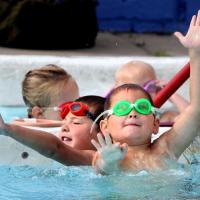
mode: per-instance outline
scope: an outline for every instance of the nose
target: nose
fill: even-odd
[[[128,114],[128,118],[138,118],[138,114],[134,109]]]
[[[67,120],[62,126],[61,131],[64,132],[69,132],[69,128]]]

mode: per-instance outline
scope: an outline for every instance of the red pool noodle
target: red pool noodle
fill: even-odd
[[[153,102],[155,107],[160,108],[168,99],[189,77],[190,75],[190,64],[188,63],[174,76],[162,90],[158,92],[158,93],[154,99]]]

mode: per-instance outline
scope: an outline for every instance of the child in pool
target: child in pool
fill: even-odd
[[[124,64],[116,71],[115,76],[115,87],[117,87],[123,84],[129,83],[133,83],[138,84],[142,86],[147,82],[151,80],[156,80],[156,74],[154,68],[149,64],[142,61],[134,60],[136,61],[131,61]]]
[[[107,113],[107,117],[100,123],[101,130],[104,135],[105,139],[100,135],[98,135],[98,139],[99,143],[94,140],[91,141],[97,150],[93,160],[93,165],[97,172],[108,174],[119,170],[132,171],[136,171],[168,168],[168,160],[177,160],[182,153],[191,143],[197,134],[200,126],[200,92],[199,88],[200,70],[200,12],[199,10],[197,16],[193,15],[187,35],[185,36],[176,31],[175,35],[179,40],[183,46],[189,49],[190,63],[191,68],[190,73],[190,102],[186,109],[178,116],[172,128],[159,137],[158,139],[151,143],[151,137],[152,133],[157,133],[159,128],[159,121],[156,117],[156,110],[153,108],[150,96],[144,89],[137,85],[131,84],[125,84],[113,90],[105,103],[105,113]]]
[[[116,72],[115,77],[115,87],[119,86],[126,83],[131,83],[138,84],[143,87],[146,91],[150,93],[151,97],[154,99],[157,94],[161,89],[163,87],[167,84],[167,82],[163,80],[157,80],[156,73],[153,67],[149,64],[142,61],[131,61],[127,63],[126,63],[119,68]],[[161,113],[160,120],[161,123],[169,123],[167,124],[173,123],[178,114],[183,111],[188,104],[188,102],[182,97],[179,94],[175,93],[169,99],[169,101],[177,108],[177,112],[175,109],[166,109]]]
[[[52,108],[64,102],[69,101],[73,101],[79,97],[79,89],[77,84],[74,78],[62,68],[52,64],[50,64],[45,66],[31,70],[26,73],[23,81],[22,82],[22,91],[23,99],[25,103],[28,108],[28,118],[42,119],[57,120],[61,120],[58,112]],[[24,121],[23,120],[19,120],[19,123]],[[31,120],[27,120],[27,122],[31,122]]]
[[[64,120],[62,129],[59,135],[60,139],[54,135],[47,133],[43,131],[30,129],[15,125],[11,124],[5,124],[1,117],[0,124],[0,134],[3,135],[8,136],[25,145],[37,151],[41,154],[47,157],[55,160],[65,165],[91,165],[92,159],[95,152],[95,148],[91,144],[91,139],[95,139],[97,134],[99,131],[99,122],[101,119],[98,120],[91,135],[90,130],[94,120],[103,110],[105,100],[103,97],[90,95],[92,96],[87,96],[81,97],[74,102],[62,104],[61,116]]]

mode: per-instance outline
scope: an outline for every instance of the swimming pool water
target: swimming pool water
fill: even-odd
[[[0,166],[0,189],[1,199],[12,200],[72,200],[135,200],[133,199],[142,200],[165,200],[200,199],[200,179],[199,166],[191,166],[187,168],[183,168],[173,169],[166,171],[151,173],[151,174],[143,171],[137,174],[127,173],[123,173],[115,175],[106,176],[96,175],[93,171],[91,167],[65,167],[59,164],[55,164],[58,166],[51,166],[44,168],[25,166],[16,167],[12,166]]]
[[[2,116],[5,122],[10,122],[14,119],[19,118],[27,117],[27,108],[24,106],[0,106],[0,113]]]
[[[75,167],[67,167],[55,162],[53,162],[46,166],[28,166],[0,165],[0,199],[5,200],[85,200],[167,200],[200,199],[200,164],[186,165],[185,166],[176,164],[169,170],[149,173],[144,171],[136,174],[132,173],[122,173],[108,176],[96,175],[91,166],[85,167],[81,166]],[[26,107],[0,107],[0,112],[5,120],[5,121],[10,122],[16,117],[22,117],[26,116]]]

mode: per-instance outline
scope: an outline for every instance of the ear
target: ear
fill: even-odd
[[[153,134],[157,134],[159,130],[160,120],[159,119],[155,117],[154,122],[153,130]]]
[[[43,112],[42,108],[38,107],[39,106],[34,106],[32,109],[31,113],[33,117],[34,118],[41,119],[45,118],[43,116]]]
[[[107,121],[107,119],[103,119],[105,120],[101,120],[100,123],[100,129],[103,135],[107,132],[108,132]]]

